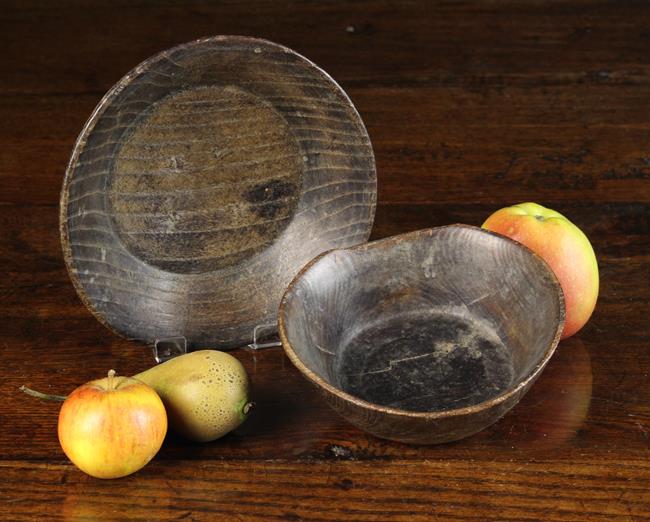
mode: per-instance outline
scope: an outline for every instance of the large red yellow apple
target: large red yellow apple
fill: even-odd
[[[583,232],[560,213],[534,203],[524,203],[497,210],[483,224],[483,228],[505,235],[523,244],[544,259],[554,272],[560,283],[565,297],[566,317],[562,340],[574,334],[584,326],[589,319],[595,307],[599,289],[599,277],[596,257],[590,242]]]
[[[98,478],[116,478],[128,475],[140,469],[150,461],[161,447],[167,430],[167,415],[162,401],[152,388],[136,379],[116,376],[112,369],[106,378],[91,381],[75,389],[64,402],[59,415],[58,428],[59,441],[67,457],[84,472]]]

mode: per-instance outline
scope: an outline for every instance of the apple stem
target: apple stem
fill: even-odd
[[[116,374],[115,370],[112,369],[108,371],[107,382],[107,389],[109,390],[113,390],[115,385],[114,380],[114,378]]]
[[[31,396],[41,399],[51,401],[62,402],[66,400],[68,396],[55,395],[42,393],[31,389],[23,385],[18,389],[21,391]]]

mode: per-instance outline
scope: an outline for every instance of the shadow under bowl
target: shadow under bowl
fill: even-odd
[[[279,313],[279,332],[287,355],[304,376],[318,388],[331,406],[351,423],[375,436],[409,443],[430,444],[457,440],[473,434],[497,421],[520,400],[541,372],[558,344],[564,321],[564,300],[559,282],[544,261],[524,246],[505,237],[472,226],[454,225],[409,233],[355,247],[327,252],[310,262],[290,284],[282,300]]]

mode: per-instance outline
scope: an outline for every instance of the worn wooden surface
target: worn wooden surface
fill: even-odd
[[[278,317],[279,333],[286,355],[306,379],[310,380],[333,408],[354,425],[383,439],[416,444],[452,442],[471,436],[497,421],[521,399],[554,354],[564,327],[565,311],[560,284],[543,260],[514,241],[469,225],[451,225],[405,233],[357,246],[325,253],[309,263],[289,286],[281,302]]]
[[[99,320],[127,339],[153,343],[158,339],[184,336],[192,349],[207,344],[220,349],[230,349],[251,343],[255,326],[276,323],[279,301],[287,285],[302,266],[323,251],[357,244],[369,238],[376,207],[377,187],[375,163],[368,134],[349,99],[327,74],[289,49],[263,39],[238,36],[207,37],[161,51],[125,75],[100,102],[76,143],[61,191],[61,233],[67,266],[80,296]]]
[[[42,519],[369,520],[450,520],[638,521],[650,518],[650,328],[647,314],[650,288],[650,5],[641,1],[457,2],[357,2],[346,5],[328,2],[67,2],[4,1],[0,10],[0,42],[3,52],[0,79],[0,236],[2,355],[0,427],[0,519]],[[578,335],[562,343],[531,392],[500,422],[469,439],[443,446],[421,447],[383,441],[360,432],[331,412],[278,349],[257,353],[234,351],[250,372],[258,404],[254,415],[235,433],[212,444],[198,445],[171,436],[153,462],[136,475],[111,483],[90,479],[67,462],[56,441],[57,405],[31,399],[16,391],[21,384],[61,394],[113,367],[123,373],[135,373],[153,362],[148,348],[119,339],[98,323],[79,301],[65,271],[58,239],[58,198],[66,162],[80,128],[103,93],[131,67],[157,51],[197,37],[219,33],[261,36],[292,47],[326,69],[348,92],[366,122],[377,157],[379,192],[374,238],[454,222],[480,224],[493,209],[530,199],[565,213],[591,237],[601,267],[601,296],[592,320]]]

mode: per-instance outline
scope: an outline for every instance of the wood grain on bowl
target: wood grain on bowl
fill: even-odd
[[[149,342],[166,337],[185,336],[192,348],[202,344],[228,349],[250,341],[254,326],[275,321],[278,302],[287,283],[306,262],[324,250],[364,242],[370,233],[376,201],[376,179],[373,153],[364,125],[348,97],[328,75],[306,59],[275,43],[247,37],[214,37],[191,42],[157,54],[135,68],[113,87],[98,105],[80,135],[68,167],[61,197],[61,233],[66,263],[80,297],[100,321],[120,335]]]
[[[492,424],[517,403],[539,375],[556,348],[564,323],[564,301],[559,283],[547,264],[529,249],[509,239],[468,225],[454,225],[405,234],[355,247],[328,252],[313,260],[290,284],[281,303],[279,315],[280,333],[287,355],[308,380],[315,384],[331,405],[353,424],[379,437],[413,443],[441,443],[464,438]]]

